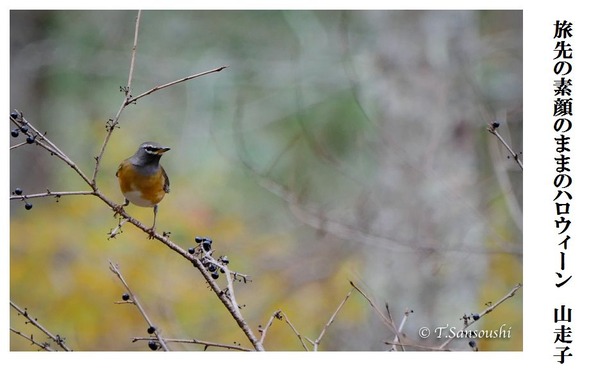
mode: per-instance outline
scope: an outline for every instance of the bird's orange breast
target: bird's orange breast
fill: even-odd
[[[164,198],[165,192],[166,176],[162,168],[154,174],[148,175],[143,175],[137,172],[134,165],[122,163],[119,167],[117,172],[120,188],[124,196],[131,202],[136,205],[143,207],[152,207],[159,203]]]

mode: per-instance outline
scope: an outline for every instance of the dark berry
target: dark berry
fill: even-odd
[[[11,136],[16,138],[17,137],[19,136],[19,130],[15,128],[16,129],[11,130]]]
[[[493,129],[494,128],[498,128],[500,125],[500,123],[496,121],[495,120],[492,124]]]
[[[22,193],[22,189],[20,188],[15,188],[14,192],[16,196],[17,195],[21,195]]]
[[[25,208],[26,210],[30,210],[33,206],[33,205],[29,203],[25,203]]]
[[[26,133],[30,130],[29,126],[26,124],[20,127],[21,132]]]
[[[10,114],[13,119],[16,119],[19,115],[20,114],[16,111],[12,111],[11,114]]]
[[[220,259],[223,264],[229,264],[229,260],[227,256],[222,256]]]
[[[152,334],[155,333],[156,330],[154,326],[150,326],[147,330],[148,334]]]
[[[190,254],[194,254],[195,252],[195,248],[191,247],[189,249],[188,247],[188,251]]]
[[[472,317],[474,321],[476,321],[480,318],[479,314],[472,314]]]
[[[154,341],[152,340],[148,342],[148,345],[151,350],[156,351],[158,348],[158,344]]]
[[[122,298],[123,301],[128,301],[130,299],[130,295],[127,293],[123,293]]]
[[[207,268],[209,272],[214,272],[218,269],[217,268],[214,264],[210,263],[212,264],[209,264]]]
[[[471,340],[469,341],[469,345],[471,348],[475,348],[476,346],[476,342],[475,340]]]
[[[195,242],[199,244],[200,243],[205,240],[203,239],[205,238],[198,236],[196,237],[195,238]]]
[[[209,252],[211,249],[212,240],[208,239],[202,242],[202,248],[205,252]]]
[[[35,138],[34,137],[30,135],[30,136],[27,137],[26,142],[29,144],[33,144],[35,142]]]
[[[211,272],[211,276],[213,279],[217,279],[219,278],[219,274],[217,272],[213,272],[212,274]]]

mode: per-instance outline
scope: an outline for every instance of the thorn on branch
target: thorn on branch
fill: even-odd
[[[120,92],[126,93],[124,94],[128,97],[132,96],[130,94],[130,87],[126,86],[120,86],[119,88]]]
[[[497,138],[504,146],[510,153],[509,160],[510,158],[514,159],[521,169],[523,171],[523,165],[518,155],[523,153],[516,154],[510,146],[497,131],[501,123],[494,121],[488,124],[487,131],[489,132]]]
[[[119,122],[117,122],[111,118],[112,119],[108,119],[105,125],[105,127],[106,131],[110,131],[116,128],[119,128],[118,123]]]

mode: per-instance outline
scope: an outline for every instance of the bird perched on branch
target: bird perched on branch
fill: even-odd
[[[147,141],[141,144],[135,154],[122,162],[119,166],[116,175],[118,178],[121,191],[125,198],[125,202],[122,207],[127,206],[130,202],[138,206],[145,207],[153,207],[154,215],[151,233],[153,236],[155,227],[158,208],[158,204],[170,190],[170,186],[169,179],[164,169],[159,162],[162,155],[171,149],[154,142]]]

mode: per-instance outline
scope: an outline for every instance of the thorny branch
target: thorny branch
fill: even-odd
[[[19,314],[23,316],[27,319],[26,323],[30,323],[44,333],[50,339],[54,341],[58,346],[65,351],[72,351],[67,345],[64,338],[59,335],[54,335],[38,322],[37,318],[32,318],[27,311],[27,309],[22,309],[17,305],[11,301],[10,304]],[[35,344],[47,350],[50,348],[46,343],[40,344],[34,341],[32,336],[26,338]],[[10,329],[14,332],[23,336],[20,332]]]
[[[170,343],[192,344],[205,345],[205,350],[210,347],[221,348],[231,350],[244,351],[248,352],[254,350],[237,345],[218,343],[200,340],[198,339],[177,339],[165,338],[164,341]],[[134,337],[131,342],[144,341],[153,341],[157,339],[151,337]]]

